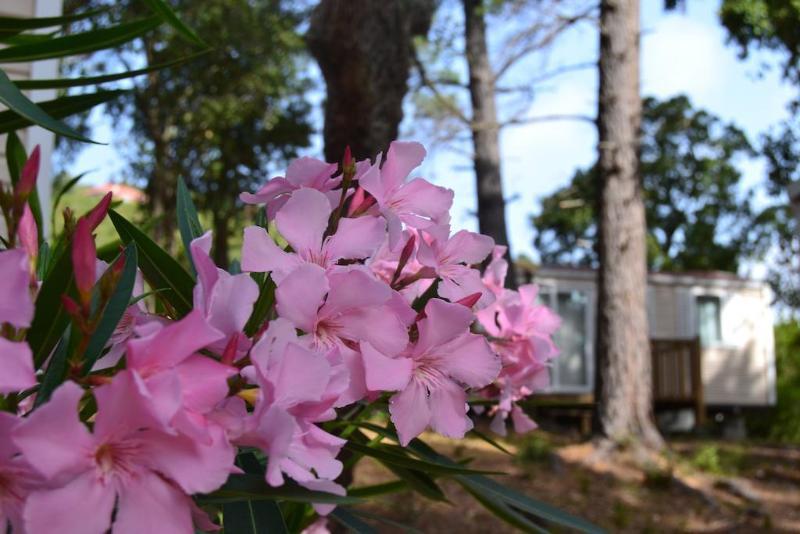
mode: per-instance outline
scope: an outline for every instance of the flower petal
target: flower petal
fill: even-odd
[[[328,225],[328,220],[332,210],[327,197],[322,193],[314,189],[302,188],[293,192],[290,198],[278,212],[275,218],[277,229],[297,253],[303,256],[309,252],[317,255],[321,249],[323,235]]]
[[[397,430],[401,445],[406,446],[414,438],[424,431],[431,420],[431,415],[426,388],[416,380],[412,379],[404,390],[391,397],[389,408],[392,420]]]
[[[329,238],[325,246],[328,258],[332,261],[343,259],[361,259],[373,255],[386,237],[386,222],[379,217],[365,216],[357,218],[343,218],[339,221],[337,232]]]
[[[0,323],[9,323],[18,328],[24,328],[29,326],[34,314],[34,308],[29,286],[30,277],[29,268],[29,260],[25,251],[21,249],[13,249],[0,252],[0,293],[3,297],[0,301]]]
[[[410,380],[413,363],[411,359],[403,357],[391,358],[377,351],[370,343],[365,341],[360,344],[361,352],[364,364],[367,389],[371,391],[396,391],[404,389]]]
[[[24,451],[28,462],[47,478],[53,478],[63,473],[74,473],[86,468],[89,464],[88,452],[92,449],[94,441],[88,430],[78,418],[78,403],[83,394],[83,389],[73,382],[68,381],[57,388],[48,402],[37,409],[14,429],[12,438],[17,446]]]
[[[277,286],[276,293],[277,310],[280,316],[290,321],[298,328],[308,333],[313,332],[315,327],[319,308],[322,304],[325,296],[329,290],[329,284],[323,268],[313,264],[306,264],[297,268],[290,274]]]
[[[103,534],[109,530],[116,494],[113,488],[100,482],[94,473],[88,472],[74,479],[64,486],[59,488],[34,492],[28,498],[24,511],[24,519],[27,532],[45,534]],[[58,445],[63,448],[70,448],[64,446],[65,442],[58,441]]]
[[[276,245],[265,229],[257,226],[245,227],[242,249],[242,270],[249,272],[273,272],[273,280],[277,283],[296,266],[302,264],[302,260],[295,254],[289,254]]]
[[[472,428],[473,424],[466,414],[467,410],[466,395],[462,388],[450,380],[443,380],[435,388],[430,391],[431,421],[431,427],[440,434],[453,438],[463,438],[466,432]]]
[[[37,384],[33,364],[32,353],[26,342],[13,342],[4,338],[0,338],[0,394],[5,394],[24,390]]]
[[[138,477],[131,477],[120,494],[117,515],[113,529],[113,534],[137,534],[151,532],[170,534],[182,534],[193,531],[191,500],[177,488],[168,483],[154,473],[145,473]]]

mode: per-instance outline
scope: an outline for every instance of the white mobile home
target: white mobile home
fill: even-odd
[[[653,273],[649,274],[647,298],[650,334],[654,349],[654,387],[656,399],[680,398],[682,393],[698,392],[700,403],[710,407],[767,406],[775,403],[775,362],[772,314],[770,308],[771,294],[766,284],[720,272],[692,272],[688,273]],[[562,317],[563,325],[556,337],[561,353],[552,370],[551,394],[583,395],[592,393],[594,380],[594,338],[597,289],[595,270],[558,267],[541,267],[534,272],[531,280],[540,286],[540,298]],[[681,352],[681,347],[697,348]],[[693,373],[702,379],[692,381]],[[699,355],[690,360],[691,351]]]

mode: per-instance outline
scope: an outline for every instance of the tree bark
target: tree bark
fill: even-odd
[[[646,304],[647,271],[646,264],[646,223],[639,169],[639,134],[642,108],[639,90],[639,0],[603,0],[601,4],[598,115],[599,189],[599,274],[597,310],[597,340],[596,423],[601,436],[616,444],[633,444],[656,450],[663,446],[663,441],[653,422],[651,361]]]
[[[492,237],[496,244],[506,246],[506,258],[508,262],[507,287],[516,288],[518,282],[510,251],[505,215],[505,199],[503,194],[499,140],[499,129],[495,101],[494,74],[490,63],[487,42],[483,0],[462,0],[465,18],[465,32],[466,54],[469,73],[469,88],[472,106],[472,126],[471,130],[474,154],[473,159],[477,190],[477,209],[480,232]]]
[[[325,157],[329,161],[341,161],[346,146],[350,145],[354,158],[373,158],[397,138],[399,125],[403,116],[402,102],[407,93],[412,41],[414,36],[427,34],[438,1],[431,0],[321,0],[312,13],[307,38],[310,51],[320,66],[327,88],[324,128]]]

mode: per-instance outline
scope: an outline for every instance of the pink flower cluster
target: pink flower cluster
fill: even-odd
[[[458,439],[471,429],[469,397],[489,405],[495,431],[504,433],[507,416],[521,432],[535,426],[515,403],[547,383],[547,362],[557,353],[551,339],[559,318],[536,302],[536,288],[504,289],[505,265],[500,248],[488,237],[462,230],[451,234],[448,217],[454,193],[420,178],[407,179],[424,158],[425,149],[417,143],[395,142],[378,161],[344,162],[341,174],[335,165],[308,158],[293,161],[284,177],[271,179],[258,193],[241,195],[244,202],[265,205],[269,226],[245,228],[240,275],[218,269],[209,256],[211,234],[193,240],[190,252],[197,273],[193,311],[178,319],[149,312],[142,299],[130,306],[90,375],[69,374],[47,401],[32,409],[42,371],[36,371],[24,335],[32,320],[38,284],[32,270],[35,260],[30,217],[23,215],[17,231],[22,247],[0,251],[0,395],[21,400],[0,413],[0,531],[10,524],[15,533],[191,532],[216,528],[190,496],[214,492],[238,469],[234,464],[238,447],[258,448],[267,458],[266,483],[280,487],[287,477],[309,489],[344,495],[336,480],[344,467],[337,457],[346,441],[323,429],[323,423],[337,419],[340,407],[385,402],[403,446],[427,429]],[[97,261],[92,232],[106,214],[108,198],[77,223],[71,243],[78,301],[65,296],[64,305],[78,326],[90,323],[92,294],[108,268]],[[268,273],[274,283],[274,307],[254,336],[244,334],[261,289],[251,273]],[[492,255],[483,274],[475,267]],[[316,511],[325,515],[332,507],[319,504]]]

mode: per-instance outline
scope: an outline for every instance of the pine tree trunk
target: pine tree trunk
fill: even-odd
[[[633,444],[656,449],[663,447],[663,441],[653,422],[651,361],[646,304],[646,225],[639,170],[638,140],[641,116],[641,102],[639,90],[639,0],[602,0],[601,4],[600,35],[598,132],[599,138],[599,279],[597,321],[597,421],[602,436],[617,444]]]
[[[505,217],[505,199],[503,193],[500,159],[499,130],[495,101],[494,75],[489,61],[483,0],[462,0],[465,17],[465,31],[466,55],[469,72],[469,85],[472,107],[472,134],[477,192],[477,208],[480,232],[492,237],[496,244],[509,247],[509,243]],[[517,280],[509,248],[506,253],[509,267],[506,283],[509,287],[517,288]]]
[[[340,161],[346,146],[350,145],[354,158],[373,158],[397,138],[399,125],[403,116],[402,102],[407,92],[412,40],[415,35],[426,35],[437,3],[433,0],[321,0],[312,13],[307,39],[310,51],[317,61],[326,82],[327,92],[324,127],[325,157],[330,162]]]

